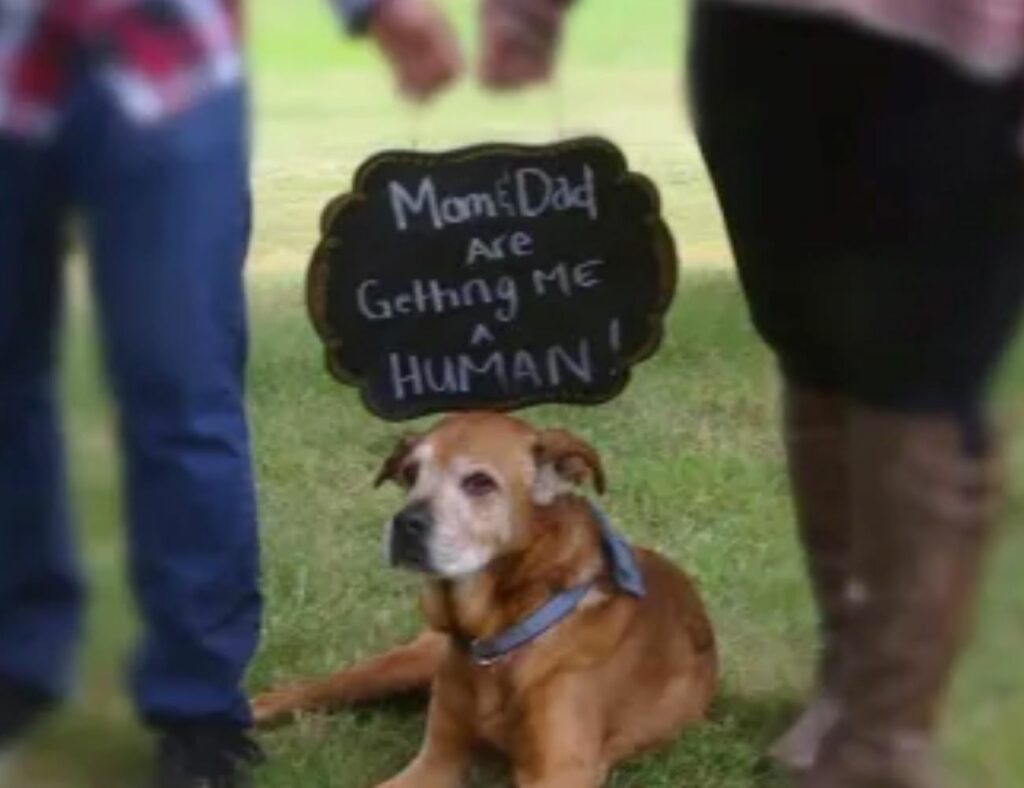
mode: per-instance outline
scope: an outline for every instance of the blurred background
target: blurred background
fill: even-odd
[[[724,660],[724,680],[711,720],[666,750],[617,771],[612,786],[721,788],[781,784],[753,772],[760,751],[797,709],[811,677],[814,635],[810,604],[793,531],[777,433],[777,382],[769,359],[746,319],[717,208],[688,123],[684,90],[684,7],[678,0],[584,0],[573,17],[561,76],[553,86],[514,97],[489,97],[467,84],[428,108],[412,109],[396,99],[387,74],[368,46],[342,39],[325,4],[313,0],[248,0],[253,68],[255,231],[248,272],[253,338],[249,396],[261,487],[267,617],[264,645],[249,679],[253,690],[302,674],[324,672],[390,644],[417,628],[413,581],[384,570],[379,557],[380,524],[396,502],[393,494],[371,491],[372,472],[399,428],[379,423],[323,371],[319,346],[305,316],[303,279],[322,204],[346,188],[363,157],[384,147],[441,148],[489,140],[544,141],[585,132],[610,136],[660,186],[685,267],[664,350],[635,373],[635,382],[619,401],[595,409],[548,407],[528,412],[531,419],[575,428],[601,448],[611,477],[608,511],[632,540],[657,547],[685,566],[699,581],[717,626]],[[19,788],[117,788],[139,785],[146,768],[149,742],[134,722],[122,685],[122,669],[133,640],[132,608],[124,586],[115,428],[98,369],[82,259],[68,265],[74,286],[66,329],[65,386],[75,502],[91,585],[91,604],[77,695],[38,733],[16,784]],[[1024,528],[1024,451],[1011,442],[1012,491],[1004,530],[985,588],[978,635],[957,679],[944,739],[943,760],[957,786],[1012,788],[1024,785],[1021,733],[1024,728]],[[417,750],[423,727],[422,708],[403,705],[310,720],[262,737],[272,759],[257,783],[268,788],[361,788],[389,776]],[[998,385],[999,414],[1010,426],[1024,419],[1024,349],[1019,342]],[[451,0],[465,40],[470,43],[475,21],[472,0]],[[505,785],[499,768],[484,764],[474,779],[475,786]]]

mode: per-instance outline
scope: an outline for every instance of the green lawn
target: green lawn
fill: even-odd
[[[489,138],[532,140],[597,131],[620,141],[635,166],[657,180],[684,258],[684,272],[663,352],[636,371],[634,383],[621,399],[596,409],[540,408],[528,417],[577,429],[603,451],[611,480],[607,509],[634,541],[658,547],[698,578],[717,626],[724,662],[722,690],[710,721],[665,751],[616,771],[613,786],[718,788],[778,784],[751,773],[760,750],[801,701],[810,674],[813,632],[776,437],[776,382],[769,358],[747,324],[714,202],[680,101],[682,22],[678,0],[586,0],[568,45],[567,68],[556,86],[513,99],[487,97],[467,86],[426,110],[403,108],[365,48],[341,44],[321,3],[257,0],[252,7],[256,80],[256,227],[249,276],[254,337],[250,389],[265,545],[266,636],[249,681],[254,689],[299,675],[327,671],[392,643],[416,630],[414,582],[381,567],[379,526],[398,501],[394,493],[371,491],[372,471],[399,428],[377,422],[322,371],[319,348],[304,314],[302,282],[321,204],[346,186],[353,169],[368,152],[387,146],[441,147]],[[98,382],[86,300],[77,288],[69,323],[66,373],[74,487],[93,594],[80,691],[34,742],[19,788],[119,788],[137,785],[146,765],[147,741],[135,724],[121,687],[120,669],[132,637],[132,615],[123,587],[116,460],[108,406]],[[958,785],[985,788],[1024,787],[1019,741],[1024,724],[1024,585],[1024,496],[1024,454],[1016,446],[1009,525],[986,586],[978,638],[957,681],[943,755]],[[392,774],[417,748],[424,723],[420,708],[400,706],[311,719],[262,738],[273,759],[258,783],[267,788],[362,788]],[[1011,406],[1024,394],[1024,347],[1018,347],[1001,389],[1002,411],[1019,418]],[[469,0],[452,3],[463,30],[470,30]],[[482,787],[503,784],[487,766],[473,784]]]

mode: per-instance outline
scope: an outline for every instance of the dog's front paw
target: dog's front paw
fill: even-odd
[[[269,727],[289,722],[300,712],[306,708],[306,700],[305,693],[300,686],[282,688],[261,693],[250,700],[250,707],[254,725],[261,727]]]
[[[374,788],[410,788],[409,780],[403,780],[402,776],[398,775],[375,786]]]

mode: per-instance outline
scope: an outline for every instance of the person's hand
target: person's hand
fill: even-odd
[[[392,67],[400,90],[406,97],[419,101],[426,100],[444,88],[458,76],[463,67],[459,46],[448,21],[432,0],[378,0],[369,21],[368,32]]]
[[[551,76],[561,37],[563,19],[571,0],[481,0],[481,17],[482,53],[480,65],[480,78],[485,86],[500,90],[514,89],[545,81]]]

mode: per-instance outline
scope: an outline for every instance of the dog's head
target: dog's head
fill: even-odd
[[[446,577],[460,577],[479,571],[496,558],[524,546],[536,507],[545,507],[571,488],[590,480],[601,493],[606,482],[599,457],[592,447],[565,430],[538,430],[517,419],[493,413],[472,413],[446,417],[427,433],[403,438],[384,462],[376,479],[376,486],[391,479],[406,490],[405,506],[386,524],[386,548],[391,564]]]

